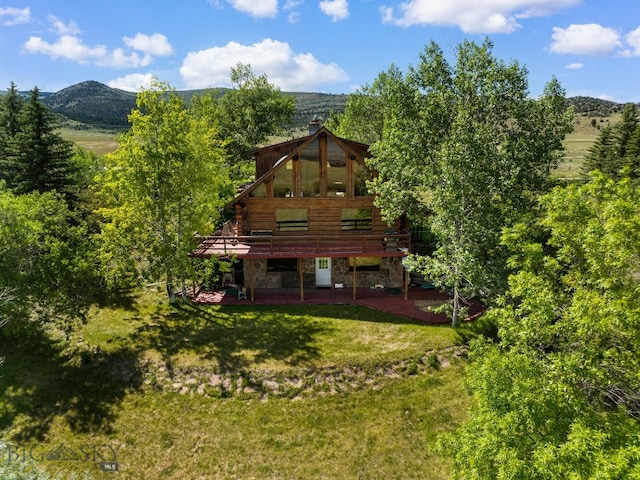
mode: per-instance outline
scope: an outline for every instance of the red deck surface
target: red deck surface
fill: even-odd
[[[238,299],[237,293],[233,291],[201,292],[192,300],[197,303],[208,304],[231,305],[251,304],[255,305],[332,304],[355,304],[411,319],[422,323],[435,324],[449,323],[451,321],[443,314],[436,314],[429,311],[429,307],[437,305],[448,300],[448,296],[435,290],[427,290],[412,286],[407,294],[409,299],[405,300],[404,292],[398,293],[391,293],[385,289],[357,288],[356,298],[354,302],[352,288],[336,289],[332,288],[326,289],[309,288],[304,290],[304,300],[300,300],[300,289],[255,289],[253,302],[247,290],[248,300]],[[476,303],[471,305],[469,314],[474,315],[482,311],[481,305]]]

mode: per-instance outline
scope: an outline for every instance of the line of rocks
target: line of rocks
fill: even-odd
[[[264,401],[271,397],[300,399],[312,396],[333,395],[354,392],[366,389],[379,390],[390,379],[421,374],[448,367],[455,360],[466,356],[466,350],[462,347],[452,347],[438,351],[430,351],[417,358],[403,360],[395,363],[368,367],[358,366],[325,367],[317,369],[295,369],[284,372],[269,371],[214,372],[195,369],[183,369],[174,367],[165,363],[148,363],[142,366],[143,370],[144,386],[157,391],[214,398],[235,398],[246,399],[259,398]]]

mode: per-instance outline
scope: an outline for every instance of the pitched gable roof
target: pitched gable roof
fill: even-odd
[[[371,156],[368,150],[368,145],[338,137],[325,127],[323,125],[314,133],[305,137],[261,148],[254,152],[254,157],[256,160],[256,174],[258,178],[238,195],[231,203],[232,205],[249,195],[259,186],[267,180],[291,158],[300,153],[310,144],[319,137],[324,136],[328,137],[344,150],[355,161],[364,164],[364,159]]]

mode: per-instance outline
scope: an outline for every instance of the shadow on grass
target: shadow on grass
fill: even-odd
[[[43,334],[31,337],[27,344],[13,339],[2,338],[3,343],[11,342],[10,346],[3,348],[4,363],[0,371],[0,430],[10,430],[14,441],[40,441],[45,438],[56,418],[63,418],[73,431],[84,433],[100,432],[108,434],[116,414],[114,410],[128,392],[138,389],[142,382],[136,352],[126,349],[110,352],[85,352],[72,356],[66,355]]]
[[[351,304],[300,304],[296,305],[285,305],[263,306],[257,307],[268,312],[272,311],[274,312],[285,313],[296,317],[302,317],[307,315],[311,315],[318,318],[324,318],[332,320],[341,320],[385,324],[408,325],[425,325],[425,323],[403,316],[382,311],[370,306]],[[239,308],[234,306],[224,307],[225,308]],[[252,308],[248,306],[245,308]]]
[[[117,308],[125,310],[134,311],[136,310],[136,303],[137,293],[132,290],[126,290],[122,291],[108,292],[102,291],[90,298],[91,299],[92,304],[100,308]]]
[[[486,338],[495,342],[499,340],[498,328],[497,324],[486,315],[481,315],[480,317],[470,322],[466,322],[459,326],[456,331],[458,335],[460,344],[468,346],[473,339],[481,336]]]
[[[319,357],[319,348],[315,345],[318,335],[327,332],[327,325],[306,316],[299,316],[293,320],[288,314],[275,311],[256,310],[248,308],[235,308],[231,311],[184,304],[173,306],[172,312],[166,313],[159,313],[152,316],[153,322],[140,328],[132,335],[131,342],[143,349],[153,349],[159,352],[170,366],[172,356],[182,353],[196,355],[200,358],[217,362],[219,371],[223,373],[244,371],[257,363],[274,360],[293,366],[302,365]]]

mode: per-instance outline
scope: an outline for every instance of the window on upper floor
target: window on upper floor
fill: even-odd
[[[368,196],[370,195],[367,187],[366,182],[372,178],[371,171],[365,166],[361,164],[354,160],[353,163],[354,192],[354,197]]]
[[[348,230],[372,230],[373,226],[373,213],[372,208],[341,208],[341,230],[345,231]]]
[[[327,141],[327,196],[332,197],[344,197],[347,193],[347,183],[348,179],[347,164],[347,153],[329,138]]]
[[[277,231],[281,232],[286,231],[308,231],[308,210],[305,208],[288,208],[286,209],[276,209],[276,223]]]
[[[320,196],[320,183],[321,177],[320,160],[319,141],[316,139],[302,151],[300,155],[300,196],[305,197],[316,197]]]
[[[259,198],[272,197],[276,198],[299,197],[370,197],[367,187],[366,182],[372,178],[372,172],[363,164],[359,163],[355,155],[347,152],[339,144],[327,135],[321,135],[278,167],[273,176],[273,184],[268,187],[261,185],[251,192],[251,197]]]
[[[250,197],[257,198],[266,198],[267,196],[266,183],[261,183],[261,184],[257,186],[254,190],[250,192]]]
[[[274,176],[273,197],[279,198],[292,197],[294,190],[293,160],[289,159],[284,166],[275,172]]]

